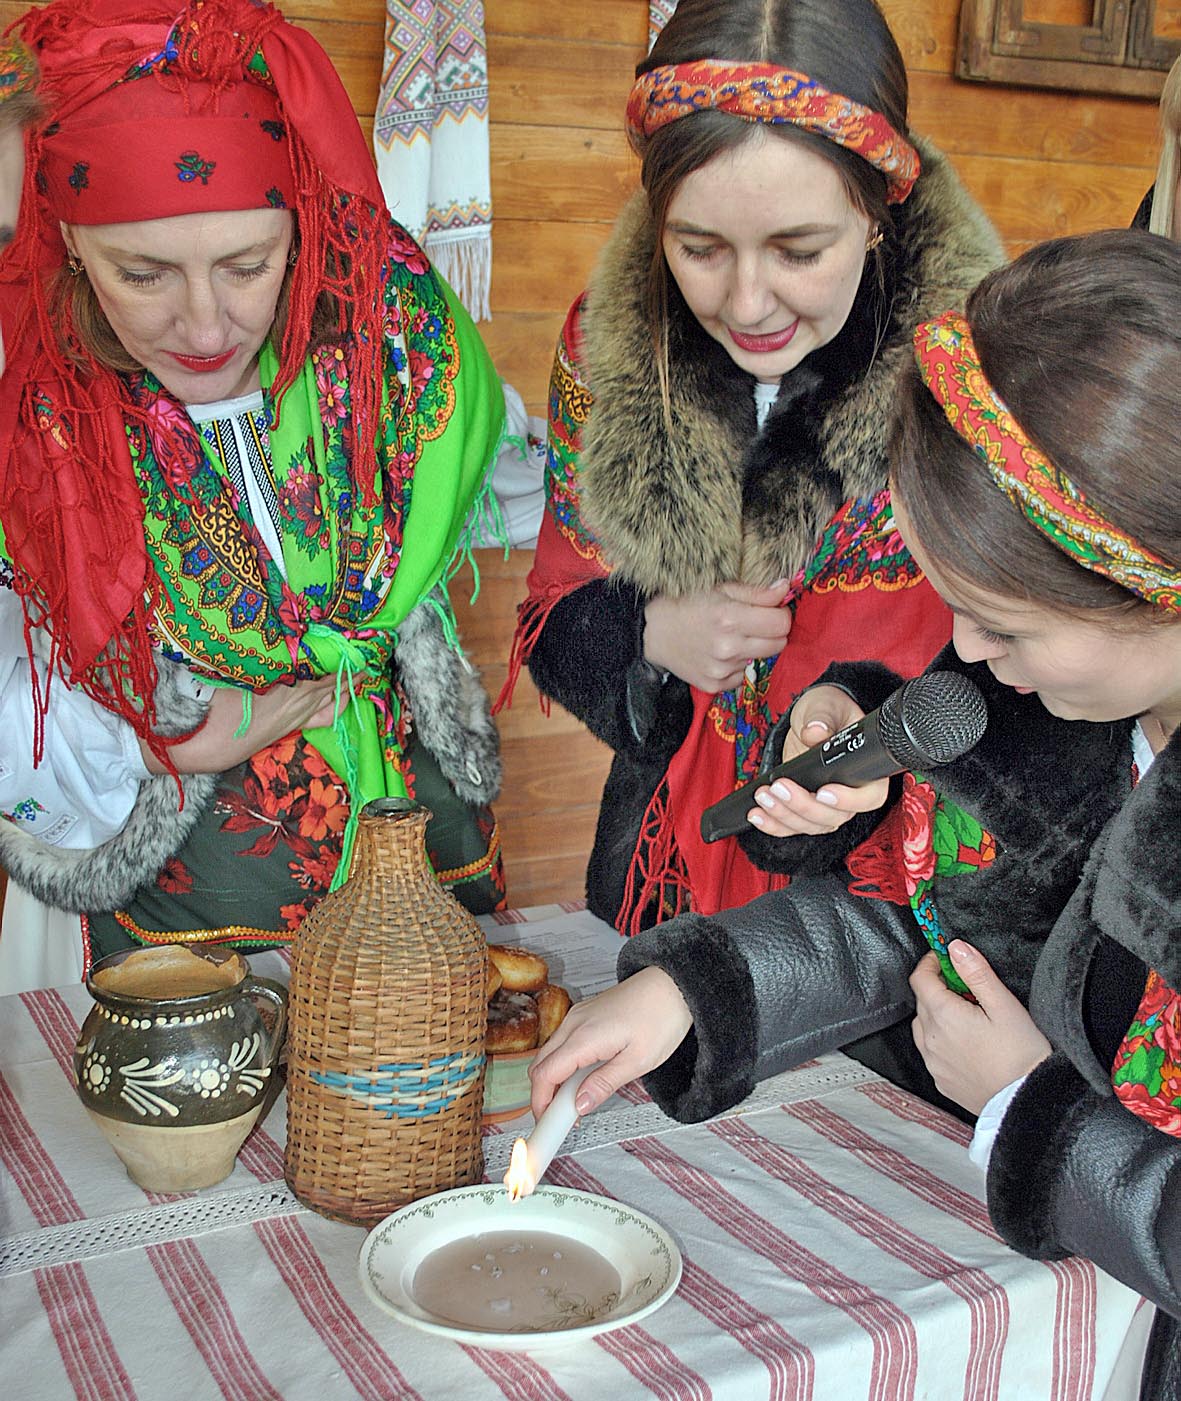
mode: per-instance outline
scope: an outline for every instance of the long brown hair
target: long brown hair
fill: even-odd
[[[682,0],[648,56],[637,68],[636,77],[658,67],[711,58],[751,62],[768,62],[805,74],[827,88],[881,113],[901,136],[908,136],[908,83],[902,55],[875,0]],[[647,195],[656,235],[644,301],[652,336],[666,418],[670,416],[668,394],[669,272],[661,245],[668,208],[682,180],[720,154],[734,149],[752,137],[752,124],[725,113],[700,110],[663,127],[646,140],[642,153],[641,180]],[[780,138],[801,143],[837,168],[851,203],[874,224],[888,228],[885,177],[860,156],[823,137],[786,123],[763,128]]]
[[[1181,246],[1145,232],[1120,230],[1055,240],[1039,245],[985,279],[968,300],[966,314],[985,375],[1038,449],[1075,484],[1098,513],[1170,564],[1181,564],[1181,516],[1176,503],[1181,475],[1181,436],[1178,432],[1177,386],[1181,381]],[[1028,522],[997,486],[972,447],[953,430],[913,363],[902,388],[902,403],[890,450],[893,483],[920,543],[944,572],[972,586],[1074,615],[1105,609],[1142,610],[1145,619],[1168,620],[1176,616],[1142,601],[1116,583],[1075,563]]]

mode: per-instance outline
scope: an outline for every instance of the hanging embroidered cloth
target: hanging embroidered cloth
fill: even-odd
[[[658,36],[675,11],[677,0],[649,0],[648,52],[650,52]]]
[[[491,276],[491,212],[487,66],[483,0],[386,0],[385,50],[382,83],[375,116],[374,143],[377,168],[387,204],[397,220],[412,233],[476,319],[488,319]]]

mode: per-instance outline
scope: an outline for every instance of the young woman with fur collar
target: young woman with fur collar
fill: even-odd
[[[747,1095],[755,1080],[917,1010],[912,1034],[935,1087],[978,1121],[972,1155],[986,1170],[992,1220],[1012,1247],[1040,1259],[1082,1254],[1159,1305],[1142,1396],[1181,1396],[1181,877],[1174,852],[1181,811],[1181,543],[1175,497],[1181,457],[1175,422],[1175,387],[1181,374],[1181,247],[1148,233],[1103,233],[1041,245],[986,281],[968,302],[966,320],[951,313],[919,329],[892,459],[897,523],[927,576],[955,611],[953,646],[932,667],[968,673],[984,691],[991,719],[983,741],[957,762],[906,779],[902,798],[878,833],[876,861],[849,866],[884,899],[863,899],[834,877],[809,880],[713,919],[687,915],[627,943],[620,958],[621,987],[574,1010],[534,1067],[535,1110],[579,1063],[607,1060],[584,1088],[583,1112],[638,1073],[670,1115],[705,1119]],[[882,668],[831,668],[867,710],[899,683]],[[793,723],[821,711],[840,724],[862,712],[844,693],[821,685],[799,702]]]
[[[832,658],[874,657],[912,675],[946,642],[951,620],[903,548],[890,519],[884,448],[900,370],[915,323],[956,300],[1001,258],[997,237],[938,152],[908,135],[906,74],[897,46],[873,0],[683,0],[640,71],[628,106],[629,133],[642,158],[643,189],[625,209],[588,290],[571,311],[558,348],[550,396],[549,505],[519,625],[513,670],[525,659],[540,690],[576,715],[615,751],[587,876],[590,908],[628,934],[686,908],[712,914],[783,884],[754,865],[733,838],[707,847],[697,831],[701,810],[756,772],[769,723]],[[796,805],[803,833],[824,834],[835,825],[829,808],[801,791]],[[873,828],[874,816],[849,824],[834,859]],[[811,857],[809,837],[792,843],[797,860]]]

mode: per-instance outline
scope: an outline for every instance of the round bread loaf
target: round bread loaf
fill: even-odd
[[[512,992],[503,988],[489,1001],[486,1047],[489,1054],[506,1054],[535,1049],[538,1043],[539,1015],[536,1001],[528,993]]]
[[[521,947],[512,947],[489,944],[488,949],[490,958],[501,975],[504,990],[515,992],[535,992],[545,985],[548,979],[548,966],[543,958]]]
[[[566,989],[556,985],[546,984],[535,995],[539,1016],[538,1046],[544,1045],[563,1020],[572,1005],[571,998]]]

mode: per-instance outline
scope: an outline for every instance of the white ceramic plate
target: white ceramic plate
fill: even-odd
[[[635,1322],[659,1308],[676,1290],[682,1271],[681,1253],[668,1233],[651,1219],[623,1203],[562,1187],[542,1185],[530,1196],[513,1204],[502,1185],[476,1185],[432,1196],[403,1207],[371,1230],[362,1247],[359,1264],[362,1285],[372,1301],[403,1323],[470,1345],[511,1350],[532,1350],[576,1341]],[[458,1239],[486,1232],[535,1231],[566,1237],[599,1252],[620,1276],[620,1296],[589,1318],[585,1309],[563,1315],[558,1309],[550,1319],[519,1331],[499,1332],[458,1326],[421,1307],[412,1291],[415,1272],[427,1256]]]

